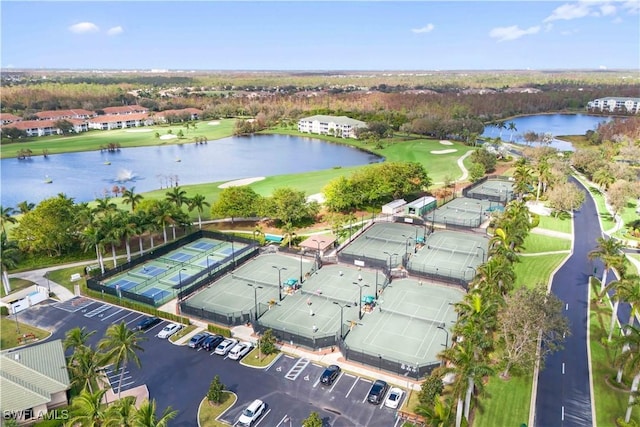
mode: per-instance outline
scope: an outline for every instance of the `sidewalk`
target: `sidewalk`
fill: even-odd
[[[381,379],[390,384],[405,388],[409,388],[415,391],[419,391],[422,384],[414,379],[380,370],[355,362],[347,361],[336,346],[334,351],[329,349],[321,351],[313,351],[288,344],[282,344],[278,346],[283,353],[306,359],[324,366],[335,364],[339,365],[344,371],[352,372],[365,377],[376,379]],[[253,332],[253,328],[243,325],[231,328],[232,336],[235,338],[257,344],[258,337]]]
[[[91,261],[87,262],[84,262],[46,268],[36,270],[32,270],[19,273],[10,274],[8,278],[19,278],[30,281],[53,292],[60,301],[66,301],[75,297],[75,295],[65,287],[49,279],[45,275],[50,271],[51,271],[76,265],[83,265],[90,264]]]

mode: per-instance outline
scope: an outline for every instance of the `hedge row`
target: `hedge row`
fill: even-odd
[[[231,333],[230,329],[210,324],[208,324],[208,331],[222,336],[230,338],[232,336]]]

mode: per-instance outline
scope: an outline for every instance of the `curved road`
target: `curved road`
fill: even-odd
[[[557,426],[585,427],[594,425],[590,384],[590,374],[587,347],[587,324],[589,289],[588,284],[589,278],[597,267],[597,276],[601,277],[603,265],[598,261],[590,262],[587,254],[597,246],[597,238],[602,237],[598,214],[594,201],[578,181],[571,177],[571,182],[578,185],[586,194],[585,201],[580,210],[574,212],[574,242],[573,253],[555,275],[552,282],[551,291],[564,302],[565,314],[569,320],[571,335],[566,338],[564,349],[547,357],[544,369],[539,372],[535,408],[535,425],[540,427]],[[619,319],[628,318],[628,307],[623,308],[621,303],[621,311],[627,311],[627,314],[619,313]],[[610,272],[609,280],[616,279]]]

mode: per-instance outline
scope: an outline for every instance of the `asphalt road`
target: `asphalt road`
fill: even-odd
[[[183,346],[177,346],[154,336],[168,323],[164,321],[144,333],[147,340],[141,344],[145,351],[139,354],[142,368],[132,365],[126,368],[122,387],[123,391],[143,384],[147,385],[151,398],[156,400],[159,411],[169,406],[180,411],[177,417],[171,423],[172,427],[192,427],[197,425],[196,418],[198,407],[215,375],[219,375],[226,388],[238,394],[238,402],[225,414],[224,419],[231,424],[235,424],[242,410],[253,400],[259,398],[267,403],[267,410],[256,425],[273,427],[278,426],[286,427],[298,425],[313,411],[319,412],[325,426],[343,427],[370,426],[391,427],[397,424],[394,410],[365,402],[372,381],[343,372],[330,388],[319,385],[319,378],[324,368],[313,363],[301,363],[296,375],[286,376],[299,360],[288,356],[281,356],[268,370],[252,369],[230,359],[200,349],[196,350]],[[42,303],[19,313],[19,321],[54,331],[52,339],[63,339],[67,330],[77,326],[97,331],[88,342],[93,345],[101,339],[107,326],[124,321],[129,327],[134,327],[147,316],[142,314],[84,298],[61,303]],[[117,393],[119,373],[111,370],[108,376]]]
[[[574,246],[572,255],[553,277],[551,291],[564,302],[565,314],[569,320],[571,335],[566,338],[564,349],[547,357],[544,369],[539,372],[535,414],[535,425],[540,427],[557,426],[567,426],[584,427],[593,425],[590,389],[590,377],[587,354],[587,323],[589,290],[588,286],[589,278],[597,267],[597,274],[601,276],[603,265],[598,261],[591,262],[586,255],[597,246],[597,238],[602,236],[596,208],[592,198],[587,195],[581,209],[574,213]]]

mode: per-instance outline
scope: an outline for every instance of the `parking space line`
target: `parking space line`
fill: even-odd
[[[345,374],[342,374],[338,376],[329,390],[329,392],[332,392],[335,387],[339,381],[343,376]]]
[[[288,417],[286,413],[276,426],[277,427],[279,427],[282,423],[286,422],[285,419],[286,421]]]
[[[133,323],[137,321],[139,319],[143,317],[145,317],[145,315],[141,314],[140,315],[133,319],[134,320],[132,320],[124,323],[128,326]]]
[[[384,403],[386,400],[390,392],[391,388],[392,387],[388,387],[386,392],[381,401],[379,407],[380,405],[380,409],[383,409],[384,407]]]
[[[400,424],[397,424],[401,421],[401,417],[397,416],[396,419],[396,423],[395,421],[394,427],[396,427]]]
[[[319,384],[320,380],[321,377],[319,375],[317,379],[314,383],[312,387],[314,388]]]
[[[161,324],[163,329],[164,327],[163,322],[161,322],[157,324],[151,328],[150,328],[146,331],[144,332],[146,333],[152,330],[161,326]]]
[[[354,382],[349,390],[345,396],[345,398],[348,397],[351,392],[352,391],[359,380],[361,378],[357,377],[356,378]]]
[[[119,309],[113,313],[107,316],[102,318],[101,320],[103,321],[119,313],[124,310],[121,308]]]
[[[260,418],[260,420],[253,425],[256,426],[257,426],[264,420],[271,410],[270,407]]]
[[[293,360],[294,358],[295,360],[295,357],[288,355],[285,354],[285,357]],[[286,418],[286,415],[285,416]]]
[[[138,313],[136,313],[131,311],[127,311],[125,315],[118,319],[113,322],[114,323],[121,323],[125,319],[131,315],[133,314],[134,315]]]

